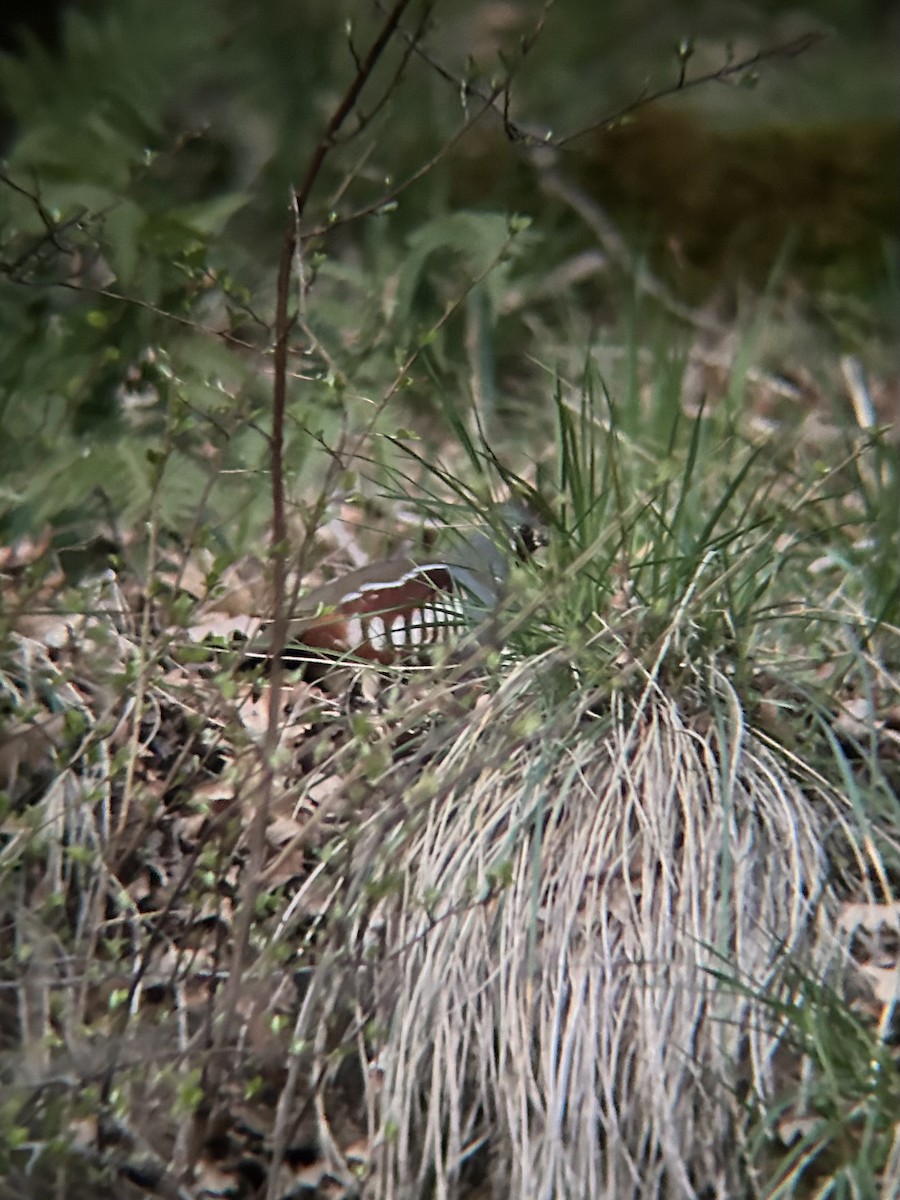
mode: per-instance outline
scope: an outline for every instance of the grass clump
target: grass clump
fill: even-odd
[[[16,317],[13,351],[2,360],[8,426],[0,658],[0,1038],[0,1198],[69,1193],[87,1180],[97,1196],[386,1197],[552,1196],[596,1200],[889,1194],[897,1185],[896,1080],[890,1049],[897,976],[890,938],[898,860],[898,476],[894,443],[876,418],[889,393],[858,359],[879,325],[865,315],[853,351],[785,359],[784,342],[815,335],[791,293],[786,249],[762,303],[730,294],[695,309],[634,256],[595,198],[576,184],[566,144],[518,124],[516,83],[550,11],[546,8],[491,84],[441,66],[429,12],[402,2],[342,31],[324,7],[308,31],[318,71],[339,56],[351,74],[340,87],[316,75],[288,114],[283,127],[313,147],[275,256],[254,230],[248,187],[208,195],[204,135],[175,210],[164,185],[191,138],[165,149],[172,89],[210,90],[204,39],[251,65],[263,59],[269,26],[234,40],[227,5],[213,27],[185,26],[176,73],[142,75],[143,126],[112,126],[129,188],[69,193],[84,169],[77,139],[18,143],[0,197],[11,220],[1,304]],[[466,531],[509,543],[502,502],[528,509],[549,543],[537,557],[511,555],[502,602],[444,655],[380,670],[343,657],[292,671],[277,652],[279,631],[313,585],[385,552],[452,553]],[[421,214],[422,182],[482,116],[493,121],[568,230],[479,208]],[[426,72],[403,98],[459,96],[462,124],[407,171],[386,170],[401,84]],[[146,27],[136,2],[97,39],[88,15],[67,26],[70,49],[108,46]],[[813,44],[806,37],[725,61],[706,78],[719,83]],[[846,392],[857,421],[851,437],[832,416]],[[789,425],[784,410],[805,403],[821,425]],[[255,160],[261,190],[287,169]]]

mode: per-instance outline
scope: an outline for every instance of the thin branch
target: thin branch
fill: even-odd
[[[294,192],[293,205],[297,213],[302,217],[314,185],[328,154],[334,146],[338,132],[353,109],[366,83],[398,27],[400,21],[411,0],[397,0],[347,91],[330,118],[327,126],[314,151],[305,177],[299,189]],[[288,236],[293,238],[293,229]]]
[[[587,134],[613,125],[641,108],[684,91],[712,82],[725,80],[764,62],[779,58],[794,57],[805,52],[821,40],[822,34],[811,32],[791,41],[761,50],[741,60],[726,63],[723,67],[688,80],[685,76],[687,58],[680,54],[680,69],[678,81],[652,92],[646,90],[616,111],[572,133],[557,139],[536,133],[509,117],[511,72],[486,92],[457,76],[420,45],[414,51],[441,78],[452,85],[461,95],[481,101],[481,106],[473,116],[468,116],[459,129],[429,160],[376,199],[340,217],[316,224],[302,231],[304,240],[322,236],[334,229],[382,211],[431,170],[471,129],[489,111],[498,116],[508,139],[527,148],[550,150],[561,149]],[[523,43],[522,58],[531,50],[540,28]],[[539,19],[542,28],[553,2],[548,0]],[[406,39],[412,36],[401,32]]]
[[[537,144],[555,149],[561,149],[589,134],[609,127],[641,108],[680,93],[714,82],[720,82],[747,71],[765,62],[781,58],[792,58],[806,52],[820,41],[823,35],[817,32],[809,32],[789,42],[781,43],[759,51],[741,60],[727,62],[721,67],[689,79],[685,78],[686,72],[686,60],[680,55],[680,68],[678,80],[653,92],[645,89],[635,98],[618,110],[562,138],[541,140]]]
[[[260,345],[237,337],[225,330],[219,330],[162,308],[148,301],[103,287],[86,285],[76,280],[59,281],[53,285],[90,296],[101,297],[126,304],[146,311],[156,316],[197,333],[205,334],[235,348],[264,354],[268,352],[262,349]],[[246,305],[237,305],[251,321],[260,326],[267,334],[271,333],[270,327]],[[29,283],[31,281],[16,281]]]
[[[0,172],[0,181],[14,191],[29,200],[37,212],[46,231],[46,238],[41,238],[41,243],[48,240],[62,253],[68,252],[66,248],[56,240],[58,233],[71,225],[75,225],[84,216],[84,211],[68,220],[64,226],[53,220],[44,205],[38,190],[31,192],[22,185],[13,180],[6,172]]]
[[[685,50],[679,51],[679,74],[676,81],[654,91],[645,90],[618,110],[560,138],[548,137],[529,129],[526,125],[512,120],[509,114],[509,87],[493,88],[487,92],[451,71],[423,47],[417,47],[416,52],[438,76],[450,84],[463,96],[480,100],[498,116],[509,141],[527,146],[561,149],[589,133],[607,128],[643,107],[685,91],[713,82],[726,80],[770,60],[795,57],[807,51],[822,40],[822,34],[813,31],[786,42],[762,49],[740,60],[727,62],[721,67],[690,79],[686,78],[687,62],[691,55]],[[534,30],[522,44],[519,65],[533,46],[542,29],[554,1],[547,0]],[[497,107],[502,95],[502,105]]]
[[[384,107],[399,85],[408,65],[411,55],[423,36],[429,18],[433,10],[433,3],[428,3],[424,8],[418,24],[412,35],[406,35],[407,44],[390,81],[386,86],[382,95],[371,110],[366,113],[357,112],[357,125],[343,140],[341,144],[347,144],[360,134],[371,122]],[[351,46],[351,51],[359,69],[360,64]]]
[[[444,141],[434,155],[398,184],[394,184],[389,191],[382,194],[376,199],[336,219],[308,227],[303,233],[304,241],[322,236],[334,229],[351,224],[362,218],[378,214],[395,202],[397,198],[430,172],[471,130],[491,108],[506,86],[506,81],[496,86],[484,100],[482,107],[472,116],[468,117],[456,132]]]
[[[215,1051],[229,1046],[243,977],[242,963],[250,938],[266,853],[266,830],[275,780],[275,756],[280,736],[282,677],[281,654],[287,635],[286,588],[287,558],[287,533],[284,476],[284,427],[287,396],[288,340],[296,320],[290,316],[290,296],[295,254],[302,244],[298,229],[314,186],[343,125],[355,107],[366,83],[393,37],[411,0],[397,0],[342,98],[332,114],[312,154],[305,176],[291,198],[291,219],[282,241],[277,278],[273,358],[273,416],[270,443],[272,514],[271,546],[273,607],[271,631],[272,658],[268,721],[261,754],[261,778],[255,792],[257,801],[248,832],[249,857],[243,873],[240,899],[235,920],[231,964],[214,1039]],[[208,1096],[218,1092],[215,1072],[208,1074],[205,1083]],[[222,1069],[223,1058],[215,1054],[216,1072]],[[273,1162],[270,1185],[280,1165]]]
[[[275,338],[273,360],[273,418],[271,448],[273,607],[271,634],[273,665],[271,680],[271,704],[264,751],[267,760],[273,754],[278,740],[281,679],[280,659],[287,632],[287,616],[285,608],[286,554],[287,534],[283,469],[284,425],[287,394],[288,340],[293,324],[289,314],[290,287],[295,253],[301,243],[298,229],[317,178],[342,126],[353,110],[364,87],[396,31],[403,14],[412,0],[397,0],[342,99],[334,111],[313,153],[303,182],[292,198],[292,219],[282,241],[276,293]],[[264,851],[264,827],[260,831],[261,851]]]

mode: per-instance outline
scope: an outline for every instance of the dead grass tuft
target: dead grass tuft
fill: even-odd
[[[374,816],[369,851],[359,856],[351,890],[389,892],[357,925],[354,937],[370,946],[363,993],[375,998],[369,1026],[378,1032],[366,1051],[372,1133],[372,1196],[453,1195],[461,1179],[490,1175],[497,1195],[613,1198],[732,1193],[742,1176],[740,1142],[749,1103],[774,1094],[781,1031],[772,1013],[784,961],[797,956],[823,970],[835,955],[834,904],[824,846],[826,829],[843,821],[839,800],[818,780],[789,765],[747,728],[736,694],[721,673],[708,677],[710,710],[688,717],[677,700],[651,687],[636,708],[620,693],[601,714],[583,694],[535,728],[535,697],[542,664],[523,665],[447,742],[436,765],[415,760],[392,771],[392,786],[406,798],[433,792],[411,806],[401,827]],[[343,972],[326,992],[328,1005],[347,993]]]
[[[823,980],[840,962],[832,845],[863,879],[868,861],[853,835],[843,799],[819,776],[750,726],[729,679],[715,668],[694,671],[677,695],[666,690],[662,658],[639,690],[594,688],[583,671],[565,699],[559,651],[504,665],[494,679],[457,665],[390,680],[363,705],[297,682],[286,694],[263,864],[247,945],[235,944],[268,697],[265,679],[169,658],[169,643],[139,647],[126,619],[103,607],[56,648],[19,637],[7,659],[3,688],[18,716],[0,861],[8,957],[4,1093],[24,1159],[9,1177],[23,1195],[43,1177],[31,1160],[63,1179],[64,1146],[114,1177],[109,1195],[138,1195],[133,1181],[151,1161],[156,1190],[191,1198],[214,1185],[276,1200],[303,1184],[373,1197],[548,1196],[594,1200],[744,1194],[754,1163],[744,1144],[753,1120],[796,1070],[780,1005],[797,961]],[[215,1040],[230,993],[237,1017],[223,1059]],[[136,698],[134,662],[153,663]]]

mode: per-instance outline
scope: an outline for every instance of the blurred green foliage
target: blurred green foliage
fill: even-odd
[[[0,102],[13,123],[0,184],[0,530],[7,540],[50,525],[58,544],[78,543],[96,523],[133,528],[154,508],[163,525],[181,531],[209,521],[224,540],[265,526],[274,276],[292,188],[300,183],[326,123],[384,17],[375,4],[274,0],[249,8],[233,0],[117,0],[64,9],[56,51],[26,37],[20,50],[0,57]],[[470,389],[468,339],[479,322],[485,377],[492,371],[491,352],[508,364],[534,351],[534,325],[520,306],[503,304],[512,288],[526,297],[585,237],[576,220],[542,198],[495,121],[481,121],[475,140],[450,145],[467,112],[454,79],[485,85],[515,59],[542,6],[469,0],[460,5],[410,6],[406,29],[422,33],[423,56],[401,38],[390,46],[324,167],[305,219],[324,233],[306,242],[302,336],[293,363],[286,461],[300,487],[315,480],[314,448],[365,421],[416,347],[427,346],[427,380],[413,379],[406,404],[426,408],[428,389],[463,395]],[[838,2],[783,19],[777,6],[612,4],[600,17],[593,5],[560,0],[512,89],[513,117],[566,131],[588,125],[640,92],[644,74],[655,85],[672,79],[678,38],[695,32],[702,62],[719,61],[733,35],[768,44],[804,25],[832,25],[835,48],[862,62],[891,20],[875,7],[855,24]],[[788,87],[804,110],[823,60],[776,63],[754,95],[714,86],[710,114],[727,94],[729,110],[766,116]],[[631,175],[647,190],[649,170],[602,138],[583,176],[602,202],[635,210]],[[667,246],[666,212],[679,210],[674,198],[664,211],[642,200],[647,220],[627,224],[630,235]],[[684,218],[700,245],[696,256],[706,256],[707,209],[700,203]],[[551,306],[541,320],[551,339],[565,339],[565,305]],[[444,148],[447,155],[391,203],[396,186]],[[611,283],[587,296],[603,317]],[[362,220],[333,222],[332,214],[377,209]],[[878,256],[878,232],[867,242],[868,268]],[[777,234],[767,240],[763,260],[781,251]],[[529,231],[513,215],[524,210],[537,218]],[[731,253],[733,230],[720,231]]]

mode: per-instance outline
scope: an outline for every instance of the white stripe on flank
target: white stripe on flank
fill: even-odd
[[[389,648],[391,641],[384,617],[376,613],[370,616],[367,627],[368,639],[376,650],[384,650]]]
[[[346,629],[346,634],[348,646],[353,649],[362,644],[366,639],[366,637],[362,622],[358,616],[354,615],[347,616]]]
[[[404,634],[409,640],[410,644],[418,646],[424,643],[427,639],[427,631],[422,619],[424,614],[423,610],[415,609],[409,613],[404,624]]]

